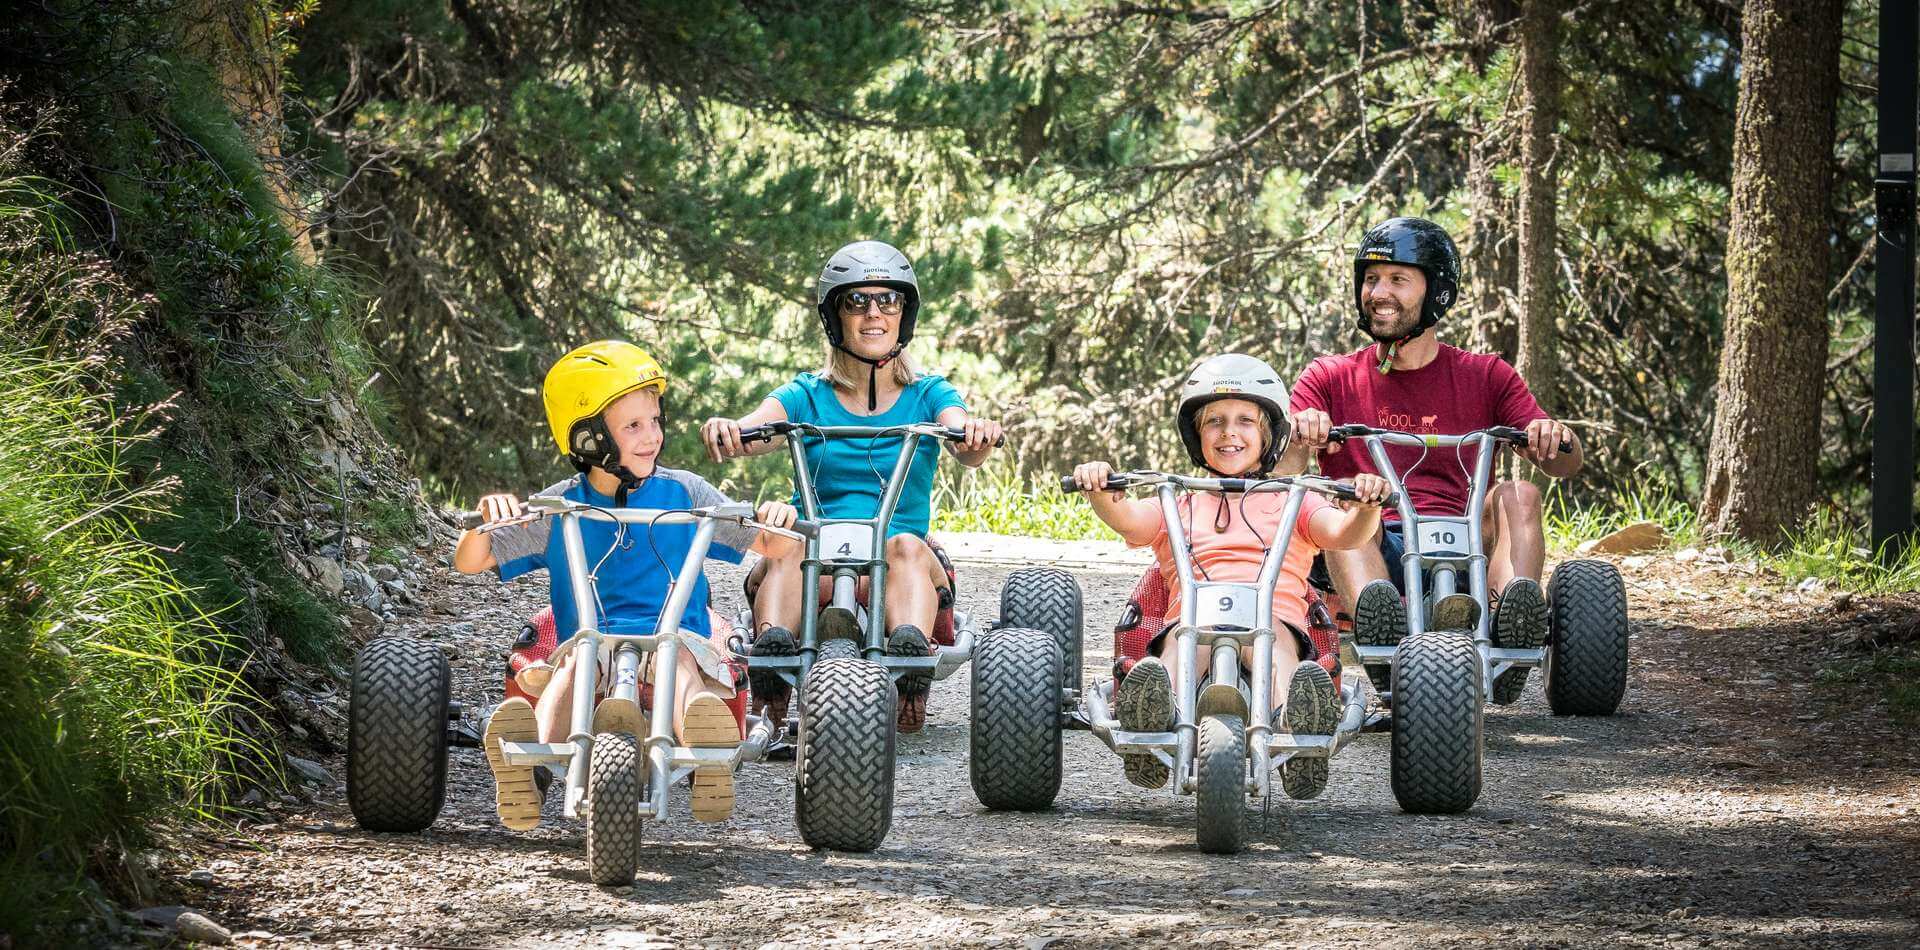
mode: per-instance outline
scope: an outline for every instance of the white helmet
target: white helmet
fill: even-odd
[[[1265,411],[1269,432],[1254,475],[1266,476],[1276,464],[1290,436],[1290,421],[1285,409],[1289,394],[1276,372],[1264,361],[1246,354],[1228,353],[1206,359],[1192,371],[1182,388],[1177,420],[1181,438],[1192,462],[1211,471],[1203,456],[1197,424],[1199,410],[1210,402],[1222,399],[1245,399],[1258,405]]]

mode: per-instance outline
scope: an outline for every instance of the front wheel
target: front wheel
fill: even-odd
[[[1205,853],[1230,854],[1241,852],[1245,845],[1247,821],[1246,764],[1246,746],[1243,720],[1237,716],[1207,716],[1200,724],[1196,756],[1196,792],[1197,838],[1199,849]]]
[[[830,659],[815,662],[800,690],[795,773],[795,817],[802,838],[812,847],[854,852],[870,852],[880,845],[890,829],[893,803],[897,692],[885,668],[861,659]]]
[[[628,733],[600,733],[594,737],[590,760],[586,809],[586,844],[590,878],[596,885],[617,886],[631,884],[637,865],[643,827],[640,811],[643,768],[637,739]]]
[[[1476,800],[1481,788],[1483,739],[1482,672],[1479,655],[1469,634],[1458,631],[1437,631],[1408,637],[1397,646],[1393,667],[1393,724],[1390,765],[1392,791],[1404,811],[1416,814],[1452,814],[1466,811]]]
[[[1561,563],[1552,574],[1548,590],[1550,629],[1546,692],[1551,711],[1556,715],[1609,716],[1616,711],[1626,691],[1628,672],[1629,627],[1626,594],[1620,573],[1612,564],[1596,560],[1574,560]]]
[[[1062,783],[1061,658],[1058,643],[1051,634],[1039,630],[1002,628],[986,634],[972,660],[971,720],[969,734],[969,767],[971,783],[979,801],[989,809],[1032,811],[1050,807]]]

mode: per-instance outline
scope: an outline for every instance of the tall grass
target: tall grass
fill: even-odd
[[[1022,483],[1010,464],[991,463],[979,469],[962,469],[958,475],[944,477],[935,487],[933,528],[937,531],[975,531],[1063,540],[1118,540],[1118,536],[1094,515],[1090,506],[1080,496],[1062,493],[1057,485],[1037,476],[1029,483]]]
[[[132,443],[93,379],[100,361],[17,348],[0,353],[0,655],[6,663],[0,684],[0,943],[65,943],[60,921],[81,912],[85,875],[110,868],[114,853],[154,818],[203,814],[212,806],[224,766],[249,748],[229,724],[243,687],[213,660],[228,645],[149,545],[137,538],[128,516],[164,505],[165,480],[137,487],[125,476],[121,452]],[[90,282],[98,268],[60,265],[33,289],[38,295],[106,293]],[[30,339],[17,283],[0,293],[0,332]],[[48,260],[29,258],[27,244],[0,241],[0,269],[15,277]]]

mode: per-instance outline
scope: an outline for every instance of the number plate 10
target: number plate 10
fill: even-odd
[[[1420,554],[1430,557],[1451,556],[1465,556],[1468,552],[1467,526],[1459,523],[1439,521],[1421,521],[1416,528]]]
[[[867,561],[872,559],[872,526],[867,524],[842,523],[821,525],[818,536],[820,557],[824,560],[842,560]]]
[[[1196,625],[1203,627],[1234,626],[1250,630],[1255,628],[1257,588],[1251,585],[1217,584],[1202,584],[1196,586]]]

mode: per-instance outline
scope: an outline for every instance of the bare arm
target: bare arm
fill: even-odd
[[[1334,507],[1318,509],[1310,526],[1313,537],[1323,540],[1322,548],[1332,550],[1345,550],[1363,547],[1372,542],[1381,527],[1381,505],[1391,493],[1389,482],[1377,475],[1363,473],[1355,476],[1352,483],[1360,501],[1335,501]]]
[[[1073,477],[1097,516],[1120,535],[1128,544],[1143,545],[1151,542],[1161,529],[1159,508],[1155,503],[1129,497],[1126,493],[1104,490],[1106,479],[1113,471],[1110,464],[1103,461],[1094,461],[1077,466]]]

